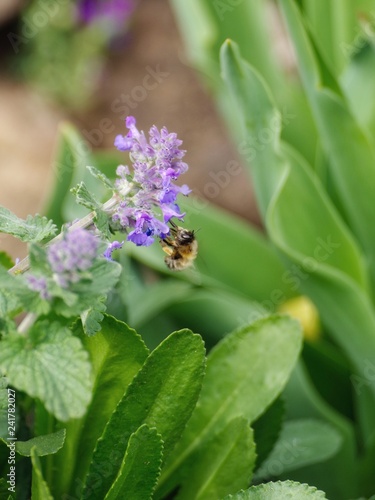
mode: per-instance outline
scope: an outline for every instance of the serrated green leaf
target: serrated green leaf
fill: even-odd
[[[112,181],[101,171],[95,167],[91,166],[87,166],[87,168],[91,175],[101,181],[104,185],[106,187],[110,189],[113,189],[114,185]]]
[[[57,233],[57,228],[53,222],[46,217],[38,214],[34,216],[28,215],[25,221],[19,218],[9,210],[0,206],[0,232],[12,235],[25,242],[42,242],[50,239]]]
[[[159,345],[150,355],[142,368],[129,387],[124,397],[117,407],[106,427],[104,432],[96,447],[86,482],[84,493],[90,491],[90,499],[101,499],[108,490],[118,472],[122,458],[128,443],[129,436],[144,423],[151,427],[155,427],[162,436],[164,443],[164,456],[168,455],[180,436],[193,410],[200,391],[204,370],[204,347],[201,337],[187,330],[181,330],[172,334]],[[98,483],[98,471],[104,470],[103,466],[107,463],[109,454],[116,448],[116,454],[111,462],[111,471],[107,471]]]
[[[82,180],[77,186],[71,189],[72,194],[76,197],[76,201],[83,206],[91,210],[95,210],[101,206],[99,203],[89,190]]]
[[[253,432],[247,420],[243,417],[236,417],[228,422],[226,426],[216,435],[209,440],[191,462],[186,478],[176,497],[179,500],[189,500],[193,498],[198,500],[216,500],[231,492],[247,486],[250,482],[256,458],[255,444],[253,438]]]
[[[104,499],[107,500],[120,500],[126,498],[134,500],[143,500],[151,498],[159,475],[162,461],[163,440],[155,428],[150,429],[145,423],[130,436],[126,452],[117,477]]]
[[[274,315],[257,321],[228,335],[212,349],[208,357],[207,370],[198,404],[177,446],[163,471],[159,483],[162,487],[161,494],[165,494],[177,485],[184,472],[184,467],[189,458],[204,448],[206,442],[233,418],[241,415],[252,422],[266,409],[279,394],[286,383],[297,359],[301,346],[301,332],[299,324],[289,317]]]
[[[286,422],[281,432],[280,437],[270,455],[255,474],[255,479],[258,483],[268,478],[277,477],[284,473],[310,465],[319,462],[323,462],[337,453],[342,443],[342,437],[338,431],[330,425],[322,421],[305,419],[307,420],[291,421]]]
[[[282,482],[270,482],[266,484],[262,484],[257,486],[253,486],[246,491],[242,491],[232,495],[229,495],[222,500],[325,500],[326,496],[324,492],[318,490],[314,487],[296,482],[292,481],[286,481]]]
[[[22,306],[25,311],[31,311],[42,314],[49,312],[49,305],[46,301],[42,300],[39,293],[28,288],[25,277],[24,275],[12,276],[7,270],[0,266],[0,280],[2,287],[6,290],[5,294],[0,294],[1,298],[1,307],[5,312],[6,314],[16,310],[18,307]]]
[[[34,324],[28,333],[28,337],[17,335],[10,335],[2,341],[2,348],[0,352],[0,368],[6,375],[11,385],[42,401],[48,410],[60,420],[65,421],[71,418],[79,418],[86,410],[91,397],[92,384],[91,377],[91,368],[87,354],[78,338],[73,337],[70,331],[56,323],[41,321]]]
[[[106,295],[116,284],[121,273],[121,267],[117,262],[104,259],[97,259],[90,269],[87,279],[81,279],[79,282],[71,284],[69,290],[63,289],[61,287],[53,286],[52,282],[49,290],[55,298],[54,307],[55,311],[60,314],[67,317],[77,316],[97,303],[99,297]]]
[[[83,484],[97,440],[102,434],[107,423],[130,383],[143,364],[149,352],[141,338],[135,331],[122,322],[106,314],[101,324],[101,330],[94,337],[89,337],[83,333],[80,322],[77,322],[74,332],[81,340],[90,357],[92,365],[94,385],[92,400],[83,418],[69,422],[65,426],[67,430],[66,444],[60,452],[53,457],[53,474],[48,478],[49,484],[53,485],[53,494],[57,499],[70,490],[70,494],[75,495],[77,481]],[[63,468],[64,474],[60,473]]]
[[[101,328],[101,323],[103,319],[103,315],[106,310],[106,304],[104,303],[107,297],[99,297],[95,303],[88,309],[81,314],[81,318],[83,329],[86,335],[91,336],[97,333]]]
[[[109,229],[109,218],[108,213],[102,210],[102,204],[97,201],[95,197],[88,189],[84,182],[82,180],[76,187],[71,189],[71,192],[75,195],[77,203],[95,212],[94,222],[100,232],[104,234],[106,238],[111,238],[111,233]]]
[[[62,429],[54,433],[35,437],[27,441],[16,441],[16,450],[20,455],[27,456],[32,456],[32,453],[38,456],[43,456],[52,454],[57,453],[59,449],[63,447],[66,435],[66,429]]]
[[[39,458],[35,450],[31,448],[31,460],[33,469],[32,470],[31,500],[53,500],[51,493],[47,484],[43,478],[42,469]]]

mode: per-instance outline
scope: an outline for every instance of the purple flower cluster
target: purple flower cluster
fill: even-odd
[[[123,24],[130,16],[134,9],[135,5],[134,0],[79,0],[77,5],[78,11],[78,16],[81,22],[88,24],[97,20],[107,20],[118,25]]]
[[[41,298],[47,300],[49,300],[51,297],[47,289],[47,282],[46,278],[42,277],[38,277],[31,274],[30,274],[26,276],[27,283],[29,288],[34,291],[39,292]]]
[[[79,281],[81,277],[81,273],[87,270],[92,266],[93,262],[98,255],[99,245],[99,239],[89,231],[81,228],[79,228],[66,232],[62,240],[50,245],[47,251],[47,258],[53,272],[56,280],[61,287],[66,288],[72,283]]]
[[[173,182],[188,169],[188,165],[182,161],[185,151],[179,148],[182,143],[177,137],[175,133],[171,133],[164,127],[159,131],[154,125],[150,128],[148,141],[143,131],[139,131],[136,126],[136,119],[130,116],[126,120],[126,125],[129,131],[126,136],[118,135],[115,140],[115,146],[121,151],[128,151],[133,168],[133,175],[127,166],[120,166],[117,170],[118,179],[116,183],[117,192],[125,198],[119,205],[113,217],[114,222],[118,223],[123,229],[130,230],[127,239],[138,245],[147,246],[153,243],[155,237],[164,238],[169,232],[168,221],[174,217],[180,219],[184,216],[176,202],[178,194],[188,195],[190,191],[187,185],[178,186]]]

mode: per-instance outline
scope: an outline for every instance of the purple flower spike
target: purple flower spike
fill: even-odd
[[[122,166],[118,168],[116,185],[119,195],[123,194],[125,198],[112,218],[126,230],[132,228],[127,238],[137,245],[148,246],[154,241],[155,237],[164,238],[169,232],[169,227],[165,224],[174,217],[180,219],[184,216],[176,202],[178,194],[188,195],[190,191],[187,185],[179,186],[173,182],[188,169],[188,165],[182,161],[186,151],[180,149],[182,142],[175,133],[170,133],[164,126],[160,131],[153,125],[149,132],[148,140],[143,131],[139,131],[136,126],[136,120],[132,115],[126,118],[126,125],[128,132],[126,136],[117,136],[115,140],[116,147],[121,151],[129,151],[129,155],[133,168],[132,178],[127,167]]]
[[[32,290],[39,292],[41,298],[46,300],[50,300],[52,298],[51,297],[47,289],[47,280],[43,277],[37,277],[29,273],[26,277],[27,283],[29,288]]]
[[[56,242],[49,247],[47,253],[47,257],[55,276],[57,282],[64,288],[68,288],[70,284],[79,281],[81,273],[87,270],[92,266],[93,262],[98,255],[98,250],[99,242],[98,238],[88,231],[81,228],[77,228],[64,234],[63,240]]]
[[[112,258],[112,254],[114,250],[121,249],[124,243],[124,242],[113,241],[113,242],[109,244],[103,255],[108,260],[113,260]]]

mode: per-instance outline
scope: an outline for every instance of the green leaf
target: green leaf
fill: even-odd
[[[0,367],[9,380],[10,384],[19,390],[25,391],[29,395],[40,399],[49,411],[59,419],[65,421],[71,418],[79,418],[86,410],[91,397],[92,384],[91,377],[91,369],[87,353],[78,339],[73,337],[69,330],[61,327],[58,323],[50,323],[45,320],[34,324],[28,333],[28,337],[13,334],[3,339],[0,354]]]
[[[27,456],[32,456],[32,454],[37,456],[41,456],[48,455],[56,453],[63,447],[66,435],[66,429],[61,429],[60,431],[50,434],[35,437],[27,441],[16,441],[16,450],[20,455]]]
[[[91,175],[99,180],[103,183],[105,187],[106,187],[113,190],[114,186],[113,182],[109,180],[107,176],[100,170],[95,167],[91,166],[87,166],[87,168]]]
[[[352,113],[362,128],[370,134],[374,143],[375,139],[375,100],[371,83],[375,77],[375,44],[363,39],[363,45],[360,50],[352,57],[349,64],[344,72],[341,76],[340,81]]]
[[[65,122],[60,125],[58,142],[56,150],[56,158],[53,165],[55,177],[55,182],[48,202],[44,211],[48,217],[52,219],[59,227],[66,221],[79,217],[78,213],[73,214],[71,209],[67,214],[67,202],[70,194],[69,190],[75,178],[82,176],[83,170],[90,161],[87,152],[87,145],[75,127],[69,123]],[[80,177],[76,182],[81,179]]]
[[[93,306],[97,307],[98,300],[105,295],[114,287],[118,280],[121,273],[121,266],[116,262],[98,258],[90,269],[87,279],[81,279],[79,282],[71,284],[69,290],[63,289],[56,286],[52,288],[52,282],[49,290],[55,298],[54,307],[55,311],[60,314],[67,317],[77,316]]]
[[[254,432],[254,438],[256,445],[257,456],[256,465],[257,470],[270,453],[274,446],[279,436],[282,427],[285,410],[284,400],[279,396],[272,404],[252,425]]]
[[[35,450],[31,449],[32,475],[31,496],[32,500],[53,500],[51,493],[47,484],[43,478],[42,469],[39,458]]]
[[[178,440],[193,410],[201,388],[204,369],[204,346],[201,338],[187,330],[181,330],[172,334],[153,351],[129,387],[124,397],[117,407],[106,427],[104,432],[96,447],[86,482],[84,493],[90,491],[90,499],[101,499],[108,490],[117,474],[131,434],[144,423],[151,427],[155,427],[162,436],[164,443],[164,455],[167,456]],[[113,457],[110,471],[106,471],[104,476],[98,471],[104,471],[110,453]],[[116,450],[117,455],[113,456],[112,450]],[[98,472],[101,478],[98,482]]]
[[[224,76],[235,100],[243,110],[247,134],[256,134],[265,127],[275,131],[274,138],[256,157],[252,163],[255,186],[270,238],[286,257],[288,266],[286,276],[295,291],[299,289],[306,292],[317,306],[329,332],[351,360],[360,374],[363,369],[363,359],[375,358],[375,316],[369,296],[369,289],[363,259],[354,240],[328,198],[317,178],[313,176],[311,169],[301,157],[288,146],[280,144],[279,137],[280,128],[272,124],[279,114],[263,81],[248,64],[242,60],[235,45],[228,42],[223,46],[222,59]],[[375,394],[375,383],[372,388]]]
[[[187,426],[181,439],[162,473],[159,485],[163,485],[161,495],[169,492],[179,481],[185,468],[185,463],[195,459],[201,453],[209,439],[216,434],[234,417],[243,416],[251,422],[261,415],[265,410],[280,393],[287,381],[297,359],[301,346],[301,332],[299,324],[289,317],[275,315],[257,321],[228,335],[212,349],[208,357],[207,370],[198,404]]]
[[[250,482],[256,456],[252,430],[244,417],[235,417],[227,423],[227,425],[209,440],[189,468],[187,476],[176,498],[180,500],[200,499],[215,500],[233,491],[247,486]]]
[[[77,203],[95,212],[94,222],[100,232],[104,234],[107,238],[111,238],[111,233],[109,229],[109,217],[107,213],[102,210],[102,204],[98,202],[93,194],[89,191],[87,187],[82,180],[76,187],[71,189],[71,192],[75,195]]]
[[[34,216],[28,215],[25,221],[19,218],[9,210],[0,206],[0,232],[12,235],[25,242],[43,242],[52,238],[56,234],[57,229],[52,220],[38,214]]]
[[[53,484],[53,495],[58,498],[71,489],[70,493],[74,496],[77,482],[83,483],[89,467],[97,440],[102,434],[107,423],[130,383],[145,361],[149,352],[141,338],[135,331],[122,322],[106,314],[101,324],[101,331],[94,336],[89,337],[83,333],[81,323],[77,322],[74,332],[81,340],[86,350],[89,354],[92,366],[94,384],[92,399],[84,416],[80,420],[76,420],[66,423],[67,433],[66,444],[58,454],[53,457],[53,466],[48,480],[49,484]],[[37,424],[43,418],[39,411]],[[59,471],[64,470],[64,475]]]
[[[372,279],[375,284],[375,205],[367,202],[375,191],[375,145],[371,140],[366,131],[362,129],[351,112],[336,81],[331,85],[322,80],[322,67],[320,57],[310,39],[299,10],[294,1],[288,0],[280,0],[283,15],[297,55],[298,65],[303,83],[318,130],[323,147],[328,157],[333,180],[344,211],[344,215],[350,227],[362,246],[368,259]]]
[[[144,500],[147,498],[151,498],[159,475],[162,461],[163,440],[155,428],[151,429],[144,423],[135,433],[131,434],[123,461],[116,479],[105,497],[105,500],[112,500],[128,498],[134,500]]]
[[[302,420],[298,421],[290,421],[286,422],[281,432],[280,437],[271,453],[267,459],[257,471],[254,479],[258,482],[270,478],[279,476],[284,473],[310,465],[319,462],[323,462],[337,453],[342,443],[342,437],[335,428],[328,424],[317,420]]]
[[[239,492],[233,495],[229,495],[222,500],[322,500],[326,499],[325,493],[307,485],[292,481],[286,481],[270,482],[266,484],[262,484],[257,486],[253,486],[247,490]]]
[[[309,378],[303,363],[299,361],[294,370],[283,393],[287,413],[286,418],[290,420],[311,419],[323,420],[335,428],[341,434],[342,442],[340,452],[321,464],[316,464],[293,472],[293,478],[301,482],[313,484],[326,492],[329,498],[353,498],[358,494],[357,477],[357,461],[358,463],[356,434],[352,422],[345,418],[326,403]],[[345,475],[341,474],[344,469],[346,471]]]
[[[83,329],[86,335],[91,336],[97,333],[101,328],[101,323],[103,319],[103,315],[106,310],[106,304],[104,303],[107,297],[99,297],[93,305],[88,309],[81,314],[81,318]]]
[[[6,268],[7,269],[9,269],[14,266],[14,264],[13,260],[10,255],[3,251],[0,251],[0,265]]]

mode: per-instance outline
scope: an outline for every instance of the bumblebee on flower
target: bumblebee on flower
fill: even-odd
[[[176,201],[179,193],[186,196],[191,192],[187,185],[178,186],[174,182],[179,176],[187,171],[188,165],[182,161],[186,151],[180,149],[182,142],[175,133],[170,133],[164,126],[160,131],[153,125],[149,132],[149,140],[145,136],[144,132],[137,129],[135,118],[131,116],[126,119],[126,125],[129,130],[126,136],[118,135],[115,140],[115,146],[121,151],[128,151],[133,168],[132,174],[127,166],[120,165],[117,170],[118,179],[115,184],[118,192],[123,198],[113,216],[114,223],[124,230],[130,230],[127,239],[140,246],[150,246],[157,237],[164,241],[170,235],[171,229],[167,223],[173,223],[173,218],[181,220],[184,216]]]

